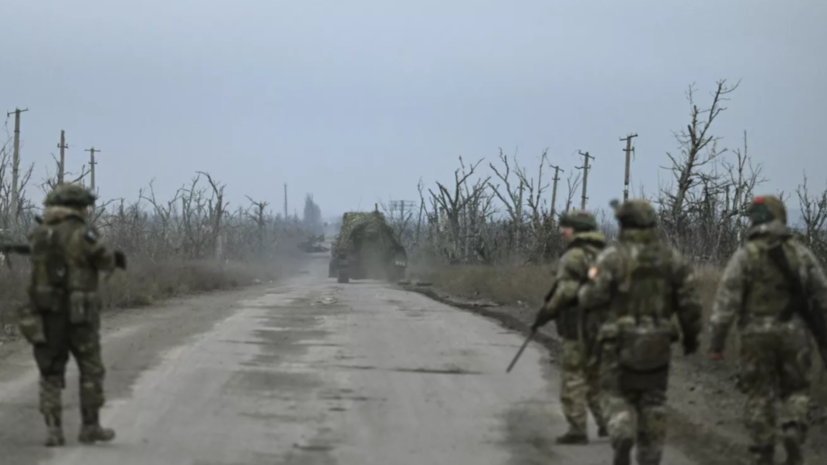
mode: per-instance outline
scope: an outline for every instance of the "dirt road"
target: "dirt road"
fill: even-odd
[[[39,446],[44,432],[36,403],[37,374],[26,349],[6,356],[0,363],[0,462],[12,464],[99,465],[163,464],[170,465],[309,464],[373,465],[474,464],[605,464],[611,459],[608,442],[596,439],[589,447],[554,446],[552,438],[566,430],[557,399],[559,381],[544,347],[531,345],[510,376],[503,372],[523,338],[487,319],[384,284],[368,282],[341,285],[326,277],[326,264],[320,259],[310,265],[310,273],[281,285],[175,301],[161,307],[124,312],[106,318],[104,344],[109,402],[102,413],[103,421],[116,429],[119,437],[111,444],[86,447],[77,445],[77,380],[73,366],[65,393],[67,446],[56,451]],[[674,450],[668,450],[665,464],[686,465],[692,463]]]

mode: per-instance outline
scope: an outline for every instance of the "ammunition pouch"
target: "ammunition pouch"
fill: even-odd
[[[101,305],[97,293],[93,292],[77,291],[72,291],[69,297],[69,304],[70,322],[73,324],[83,324],[98,321],[100,312]]]
[[[634,390],[638,391],[647,390],[667,390],[669,377],[669,364],[651,371],[635,371],[622,366],[618,378],[618,383],[621,390]]]
[[[561,311],[556,323],[557,332],[560,337],[566,340],[579,340],[581,335],[581,330],[583,322],[583,311],[578,305],[572,305]]]
[[[668,367],[671,360],[671,348],[673,333],[670,327],[666,325],[651,324],[643,325],[639,324],[622,328],[619,335],[619,362],[621,367],[634,372],[647,373]]]
[[[34,345],[46,343],[42,316],[28,304],[19,307],[17,312],[18,328],[20,332],[26,339],[30,343]]]
[[[46,312],[58,312],[63,308],[64,296],[65,295],[63,289],[54,287],[50,285],[37,285],[30,287],[29,292],[30,301],[32,306],[39,311]]]
[[[116,268],[120,268],[121,269],[126,270],[127,266],[127,262],[126,255],[121,251],[115,251],[114,254],[115,264]]]

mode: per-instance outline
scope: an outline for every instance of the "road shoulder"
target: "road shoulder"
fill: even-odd
[[[669,402],[670,418],[668,443],[696,462],[711,465],[738,464],[748,464],[747,437],[744,430],[741,415],[744,396],[736,390],[732,367],[712,364],[698,355],[684,360],[677,349],[670,381]],[[420,293],[436,301],[495,320],[507,328],[527,335],[537,311],[524,307],[501,306],[493,302],[458,297],[431,286],[424,287],[413,284],[404,286],[408,290]],[[827,427],[822,423],[813,427],[809,443],[809,459],[816,463],[827,459]],[[545,347],[556,361],[559,351],[559,340],[552,325],[547,325],[537,335],[535,340]]]

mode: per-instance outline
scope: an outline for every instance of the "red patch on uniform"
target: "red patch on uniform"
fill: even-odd
[[[597,267],[590,267],[588,271],[588,278],[591,280],[595,280],[596,277],[599,271]]]
[[[765,198],[763,197],[758,197],[753,200],[753,204],[760,204],[765,203]]]

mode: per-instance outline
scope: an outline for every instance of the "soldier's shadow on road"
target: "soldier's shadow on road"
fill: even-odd
[[[511,457],[508,464],[515,465],[527,465],[555,463],[554,442],[550,419],[551,415],[547,406],[548,402],[536,401],[530,401],[517,404],[505,412],[501,414],[504,431],[503,439],[504,445],[510,453]]]
[[[501,415],[503,430],[503,445],[510,454],[509,465],[545,465],[552,463],[579,465],[604,465],[612,459],[607,440],[594,440],[587,446],[562,446],[555,443],[556,436],[564,432],[567,426],[559,424],[559,406],[546,400],[530,400],[513,405]]]

